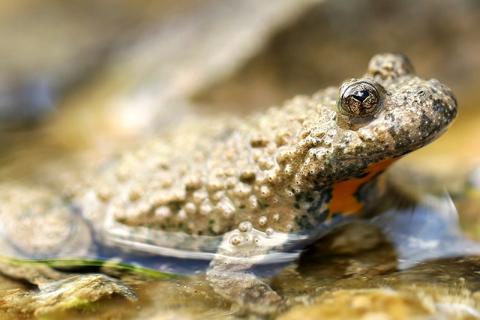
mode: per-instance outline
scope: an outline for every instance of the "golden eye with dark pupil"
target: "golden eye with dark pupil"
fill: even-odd
[[[371,83],[363,82],[359,82],[351,84],[343,90],[340,103],[340,106],[343,112],[351,116],[358,117],[367,117],[372,115],[378,110],[380,97],[379,98],[379,93],[375,87]]]

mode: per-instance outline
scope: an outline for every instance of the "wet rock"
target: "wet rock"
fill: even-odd
[[[421,301],[412,296],[386,289],[369,289],[365,290],[340,290],[325,294],[319,297],[313,305],[295,307],[278,319],[284,320],[331,319],[351,319],[374,320],[397,320],[417,318],[423,318],[432,314],[432,310]]]
[[[49,282],[39,285],[38,290],[30,291],[25,291],[18,289],[11,290],[0,298],[0,311],[16,312],[18,314],[31,314],[38,316],[55,313],[59,313],[74,309],[78,309],[87,308],[97,301],[116,295],[120,296],[131,302],[136,301],[136,294],[128,287],[119,281],[104,275],[96,274],[91,275],[73,276],[61,280]]]
[[[367,289],[344,289],[326,293],[320,296],[311,305],[296,306],[278,318],[282,320],[309,319],[328,319],[332,320],[339,319],[384,320],[423,319],[478,319],[480,315],[478,311],[478,294],[465,290],[458,291],[433,287],[429,291],[426,287],[416,288],[396,290],[387,288]]]
[[[0,258],[0,273],[5,276],[11,279],[17,280],[33,285],[42,283],[47,282],[53,280],[59,280],[69,275],[57,271],[53,269],[46,265],[38,264],[32,264],[16,262],[10,259],[6,259]]]
[[[386,241],[386,240],[380,229],[372,225],[360,222],[355,222],[344,226],[337,231],[315,244],[314,248],[317,254],[357,254],[361,252],[373,249]]]

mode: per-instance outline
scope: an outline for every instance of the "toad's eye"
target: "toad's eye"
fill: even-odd
[[[374,84],[363,80],[361,81],[355,81],[344,84],[341,88],[339,106],[341,112],[349,116],[359,118],[364,118],[372,116],[378,111],[381,104],[381,94]]]

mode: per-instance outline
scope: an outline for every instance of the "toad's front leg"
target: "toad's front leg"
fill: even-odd
[[[239,225],[239,228],[225,234],[216,254],[209,267],[207,274],[207,279],[217,293],[228,300],[241,306],[251,311],[262,313],[270,312],[276,309],[281,305],[282,299],[265,281],[260,278],[253,272],[252,267],[259,265],[264,264],[270,260],[275,260],[278,256],[279,260],[284,260],[286,254],[275,254],[272,249],[280,247],[287,242],[287,236],[282,234],[278,234],[271,232],[264,232],[254,229],[249,222],[244,222]]]

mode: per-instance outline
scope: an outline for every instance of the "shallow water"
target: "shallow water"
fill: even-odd
[[[267,42],[230,75],[218,79],[195,93],[194,106],[160,113],[164,120],[154,126],[158,132],[192,114],[233,113],[245,114],[279,102],[298,93],[309,94],[328,85],[335,85],[346,77],[360,73],[373,52],[400,51],[410,56],[420,74],[438,77],[456,92],[460,107],[459,117],[447,134],[431,145],[408,156],[396,165],[398,172],[407,172],[405,181],[395,180],[423,193],[441,195],[436,204],[444,203],[446,195],[451,195],[455,214],[446,220],[429,219],[422,230],[420,204],[411,211],[413,218],[399,221],[388,216],[376,221],[389,233],[363,227],[327,237],[304,253],[298,266],[289,266],[272,279],[272,286],[286,298],[288,308],[273,315],[285,319],[322,318],[333,319],[389,316],[393,319],[426,318],[479,319],[480,262],[476,243],[463,237],[463,233],[476,240],[480,239],[480,188],[472,182],[472,172],[480,165],[478,92],[480,68],[479,48],[480,6],[474,1],[441,1],[418,4],[414,1],[362,1],[354,4],[346,1],[328,1],[305,10],[300,16],[275,28]],[[12,67],[22,63],[22,70],[4,67],[9,99],[16,97],[31,77],[54,77],[49,88],[59,93],[45,115],[33,114],[34,123],[16,118],[15,127],[8,119],[0,134],[0,176],[21,182],[39,182],[55,190],[78,176],[80,172],[96,166],[111,154],[128,147],[151,132],[121,122],[123,118],[106,106],[111,99],[137,90],[144,83],[147,88],[154,77],[139,73],[133,83],[118,80],[132,75],[131,71],[122,69],[123,64],[141,59],[141,46],[133,55],[103,56],[92,62],[69,58],[70,52],[65,51],[59,61],[47,46],[40,54],[9,58]],[[239,317],[242,313],[214,293],[201,274],[186,278],[157,280],[152,274],[114,270],[107,273],[121,279],[137,293],[139,301],[133,302],[119,296],[107,297],[91,303],[79,303],[52,310],[36,308],[34,302],[24,305],[35,286],[5,277],[0,278],[0,318],[10,319],[40,317],[51,319],[71,318],[112,319],[226,319]],[[178,8],[167,0],[164,10],[148,10],[137,4],[132,12],[125,3],[117,18],[105,19],[101,12],[97,23],[105,22],[108,28],[80,52],[102,52],[106,48],[115,52],[128,46],[128,40],[146,37],[166,14],[172,22],[192,5],[187,2]],[[0,13],[28,15],[27,6],[13,9],[0,7]],[[50,61],[48,70],[27,69],[36,61]],[[22,50],[13,40],[4,41],[10,51]],[[128,34],[123,36],[126,26],[125,19],[137,26]],[[62,8],[56,14],[64,17],[68,26],[69,9]],[[80,19],[72,22],[73,35],[84,22]],[[70,44],[68,32],[59,43]],[[48,35],[52,32],[49,23],[44,32]],[[104,271],[96,267],[82,271]],[[15,83],[8,82],[9,76],[16,77]],[[53,8],[63,6],[51,0]],[[426,213],[439,213],[430,207]],[[21,62],[30,57],[32,63]],[[68,74],[65,65],[73,69]],[[110,7],[107,2],[100,7]]]

